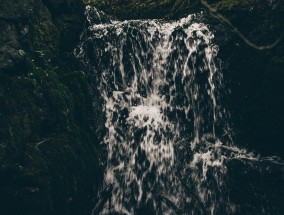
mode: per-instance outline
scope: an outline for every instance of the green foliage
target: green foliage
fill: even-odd
[[[224,10],[241,9],[246,9],[250,6],[249,1],[245,0],[220,0],[218,1],[214,4],[212,5],[214,5],[219,9]]]
[[[19,52],[19,53],[21,56],[25,56],[27,54],[23,51],[25,50],[20,49]]]
[[[147,1],[136,0],[132,1],[128,0],[122,0],[108,1],[100,0],[96,1],[92,0],[84,0],[85,5],[86,4],[92,4],[96,6],[98,8],[111,15],[113,15],[120,19],[134,19],[141,18],[139,19],[161,18],[165,17],[170,11],[175,2],[174,0],[161,0],[157,1],[153,0],[145,0]]]

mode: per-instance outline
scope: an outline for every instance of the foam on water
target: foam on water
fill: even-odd
[[[167,22],[160,20],[133,20],[120,22],[108,20],[104,23],[100,22],[93,24],[91,13],[103,20],[96,9],[89,6],[86,12],[90,26],[83,36],[76,54],[96,76],[96,84],[101,93],[104,102],[104,106],[106,134],[103,141],[107,148],[108,155],[105,174],[105,183],[113,185],[111,201],[103,207],[101,214],[117,213],[135,214],[138,209],[146,206],[153,209],[158,214],[175,214],[173,209],[161,203],[160,193],[178,207],[194,215],[203,214],[200,204],[206,207],[206,214],[233,214],[236,209],[226,194],[226,163],[231,159],[244,160],[259,160],[259,157],[253,155],[232,145],[231,131],[228,121],[229,117],[228,111],[222,106],[222,73],[217,55],[219,48],[213,43],[214,35],[205,24],[197,21],[197,16],[191,15],[177,21]],[[190,185],[190,191],[184,188]]]

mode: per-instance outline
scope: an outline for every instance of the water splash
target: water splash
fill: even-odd
[[[236,214],[237,206],[231,201],[227,187],[228,173],[227,164],[232,160],[261,161],[260,157],[251,154],[232,145],[232,136],[229,124],[229,114],[222,104],[223,82],[222,72],[217,58],[218,48],[213,42],[214,36],[206,25],[198,21],[198,16],[192,15],[177,21],[167,22],[160,20],[147,20],[113,21],[92,7],[88,6],[86,12],[87,19],[90,25],[83,35],[76,54],[96,77],[96,84],[104,101],[104,106],[106,134],[103,141],[106,145],[108,154],[105,175],[106,184],[112,184],[112,196],[110,202],[103,207],[101,214],[119,213],[126,214],[139,214],[139,211],[149,207],[153,214],[176,214],[175,207],[189,214]],[[271,158],[261,158],[267,161]]]

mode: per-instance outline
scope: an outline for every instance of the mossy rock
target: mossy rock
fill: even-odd
[[[14,214],[21,212],[32,214],[87,214],[91,208],[94,194],[93,186],[98,185],[102,178],[102,169],[99,165],[101,154],[98,140],[94,130],[90,127],[93,111],[91,98],[86,88],[88,86],[87,79],[82,72],[66,75],[59,78],[55,69],[44,64],[44,69],[32,61],[24,65],[22,73],[15,75],[1,75],[0,88],[0,118],[1,126],[0,131],[1,143],[0,158],[1,164],[0,168],[1,176],[1,196],[9,200],[9,204],[2,205],[1,214]],[[62,79],[69,83],[69,87],[61,83]],[[19,207],[12,207],[13,203]],[[27,61],[32,60],[27,57]],[[10,182],[9,177],[13,178]]]
[[[101,165],[102,151],[96,131],[96,116],[102,113],[94,113],[93,101],[96,97],[91,93],[88,77],[84,74],[82,66],[74,57],[73,50],[77,44],[84,24],[84,6],[81,0],[71,1],[67,0],[55,1],[48,0],[44,1],[26,0],[19,2],[6,0],[1,2],[0,11],[0,25],[3,30],[0,34],[0,53],[5,53],[0,55],[0,200],[0,214],[6,215],[17,214],[45,215],[52,214],[89,214],[93,206],[96,193],[103,179],[103,169]]]

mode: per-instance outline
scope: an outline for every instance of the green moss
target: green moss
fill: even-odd
[[[220,0],[218,1],[214,4],[212,5],[218,8],[220,10],[230,10],[239,9],[243,9],[247,10],[249,7],[250,6],[249,1],[245,0]]]
[[[83,2],[86,4],[92,4],[96,6],[97,8],[102,10],[108,14],[111,15],[115,16],[119,19],[142,19],[161,18],[165,17],[171,10],[173,5],[176,2],[172,0],[163,0],[159,1],[149,0],[146,1],[136,0],[133,1],[127,0],[105,1],[101,0],[98,1],[86,0]]]

